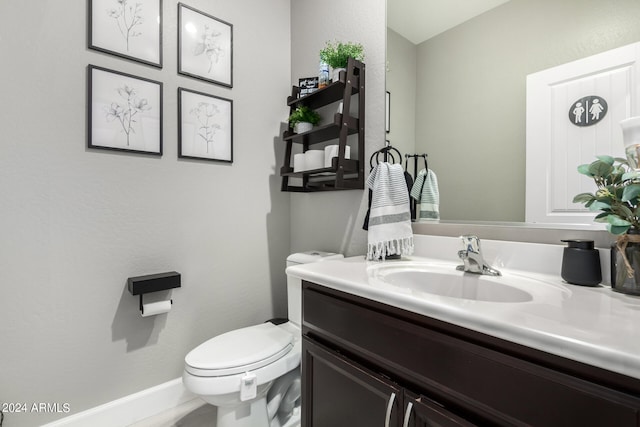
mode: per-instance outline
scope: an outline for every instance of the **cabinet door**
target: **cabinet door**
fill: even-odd
[[[336,353],[303,336],[303,391],[302,396],[303,418],[303,427],[401,427],[402,389],[384,378],[357,365]]]
[[[450,412],[440,405],[423,396],[418,396],[409,392],[405,392],[404,399],[404,405],[405,409],[403,427],[471,427],[475,425]]]

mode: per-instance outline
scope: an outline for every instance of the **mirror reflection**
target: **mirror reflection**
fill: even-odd
[[[428,153],[429,167],[437,174],[440,196],[440,213],[443,220],[522,222],[525,216],[525,142],[526,78],[529,74],[635,42],[640,41],[640,3],[636,0],[498,0],[474,1],[475,10],[469,10],[468,1],[436,0],[387,0],[387,90],[390,94],[390,121],[387,139],[403,153]]]

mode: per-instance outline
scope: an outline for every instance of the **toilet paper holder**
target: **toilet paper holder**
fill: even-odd
[[[143,305],[143,295],[149,293],[181,287],[181,274],[172,270],[171,272],[160,273],[133,277],[128,278],[127,283],[129,292],[133,295],[139,295],[139,308],[142,314],[144,314]]]

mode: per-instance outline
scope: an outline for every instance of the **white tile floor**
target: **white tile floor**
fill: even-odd
[[[129,427],[215,427],[216,411],[215,407],[206,403],[200,399],[194,399],[177,407],[165,411],[159,414],[130,425]]]
[[[127,427],[216,427],[216,419],[217,411],[215,406],[206,403],[200,399],[196,398],[181,405],[175,408],[169,409],[157,415],[144,419]],[[286,423],[284,427],[300,427],[299,418],[295,422],[293,418]]]

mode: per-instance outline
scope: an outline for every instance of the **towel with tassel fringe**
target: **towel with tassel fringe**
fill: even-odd
[[[376,165],[367,179],[367,185],[372,191],[371,205],[368,226],[368,243],[367,260],[373,260],[384,259],[391,255],[409,255],[413,253],[414,247],[409,199],[409,194],[401,165],[383,162]]]

